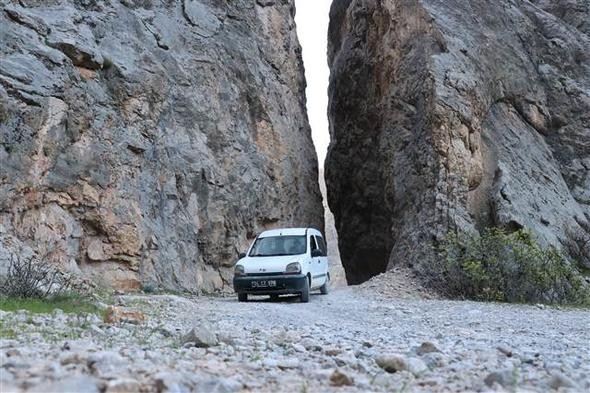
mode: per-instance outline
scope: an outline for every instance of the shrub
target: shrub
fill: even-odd
[[[18,298],[46,298],[52,296],[60,296],[74,289],[73,281],[72,277],[51,266],[46,257],[39,259],[34,256],[23,256],[11,254],[7,274],[0,288],[0,292],[3,296]]]
[[[142,292],[146,293],[147,294],[151,294],[156,293],[157,289],[157,286],[153,283],[143,283],[141,287]]]
[[[587,285],[577,269],[555,248],[541,248],[529,231],[521,230],[511,233],[498,229],[485,230],[481,235],[457,234],[450,234],[440,246],[440,259],[434,264],[429,284],[444,294],[451,297],[490,301],[562,303],[590,304],[590,296]]]

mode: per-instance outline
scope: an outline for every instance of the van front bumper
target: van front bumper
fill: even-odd
[[[237,293],[243,293],[255,295],[295,294],[300,294],[303,290],[307,277],[301,273],[296,275],[277,275],[255,276],[246,276],[234,277],[233,281],[234,291]]]

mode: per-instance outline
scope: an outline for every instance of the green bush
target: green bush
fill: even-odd
[[[143,283],[141,287],[142,292],[148,294],[152,294],[156,293],[158,289],[156,284],[152,283]]]
[[[541,248],[529,231],[521,230],[511,233],[498,229],[489,229],[480,234],[450,234],[440,246],[440,257],[433,267],[429,284],[449,297],[489,301],[590,304],[590,296],[588,285],[573,264],[560,252],[553,248]]]

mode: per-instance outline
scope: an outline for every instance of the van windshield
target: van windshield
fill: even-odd
[[[307,250],[306,235],[298,235],[296,236],[282,236],[258,238],[255,242],[249,255],[251,257],[260,257],[281,256],[305,254]]]

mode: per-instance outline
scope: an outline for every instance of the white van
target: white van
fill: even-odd
[[[265,231],[258,236],[252,244],[246,254],[241,254],[239,260],[235,266],[233,285],[239,301],[247,301],[248,295],[270,295],[273,299],[282,294],[300,294],[302,302],[308,302],[311,290],[319,289],[322,294],[328,294],[329,276],[326,244],[320,231],[312,228],[284,228]]]

